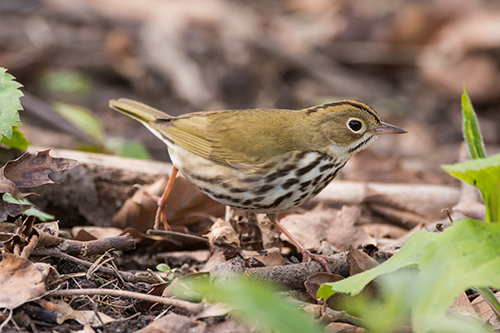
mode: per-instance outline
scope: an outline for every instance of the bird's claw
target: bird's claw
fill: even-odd
[[[332,273],[330,269],[327,264],[327,261],[333,262],[335,259],[322,255],[314,254],[308,251],[304,251],[306,252],[302,252],[303,258],[302,262],[309,262],[313,259],[321,263],[327,272],[331,274]]]

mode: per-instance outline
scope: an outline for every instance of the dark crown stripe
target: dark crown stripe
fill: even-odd
[[[316,112],[320,109],[333,106],[349,105],[351,106],[365,111],[371,115],[378,121],[380,121],[380,117],[379,116],[372,108],[365,104],[361,102],[353,100],[343,100],[339,101],[336,101],[324,104],[307,109],[306,115],[308,115],[314,112]]]

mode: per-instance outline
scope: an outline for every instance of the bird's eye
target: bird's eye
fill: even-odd
[[[359,120],[351,119],[353,120],[349,120],[347,125],[352,131],[357,132],[363,127],[361,122]]]

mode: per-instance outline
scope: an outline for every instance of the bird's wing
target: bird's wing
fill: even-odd
[[[287,110],[261,110],[257,109],[238,111],[233,110],[191,114],[167,119],[160,119],[152,123],[160,131],[171,141],[200,156],[239,169],[245,169],[250,170],[267,163],[275,157],[288,152],[299,149],[293,138],[293,125],[295,117],[288,115],[281,118],[282,112],[291,112]]]

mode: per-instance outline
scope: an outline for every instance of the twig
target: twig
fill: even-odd
[[[71,289],[69,290],[58,290],[49,292],[43,296],[62,296],[89,295],[110,296],[131,298],[156,303],[175,306],[183,308],[194,314],[198,313],[203,309],[203,305],[200,303],[194,303],[181,300],[144,294],[128,291],[112,289]]]
[[[54,257],[73,262],[73,263],[87,267],[92,267],[93,263],[77,258],[60,251],[56,248],[37,248],[33,253],[33,255],[44,256],[49,256]],[[124,281],[132,283],[143,282],[151,284],[155,284],[159,282],[149,275],[145,276],[138,276],[134,274],[128,272],[124,272],[116,271],[106,267],[100,266],[96,269],[103,273],[108,274],[112,276],[118,274],[119,274]]]

